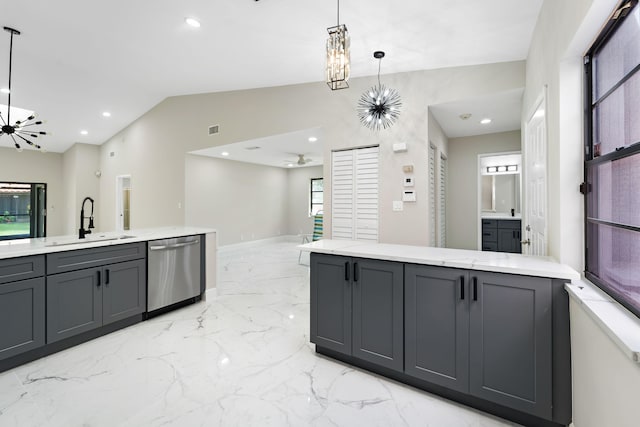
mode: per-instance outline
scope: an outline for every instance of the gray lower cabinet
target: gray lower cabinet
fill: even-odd
[[[494,251],[514,253],[522,253],[521,240],[521,220],[517,219],[482,219],[482,251]]]
[[[38,278],[30,279],[0,284],[0,334],[0,361],[8,358],[45,345],[45,280],[43,276]]]
[[[146,297],[146,263],[143,259],[47,276],[47,342],[52,343],[144,312]]]
[[[403,367],[403,264],[393,262],[345,257],[311,253],[311,342],[331,350],[395,370],[402,371]]]
[[[484,272],[473,272],[469,308],[470,318],[469,355],[470,393],[478,397],[543,418],[552,419],[552,279]]]
[[[410,383],[415,379],[461,393],[490,405],[496,404],[553,423],[568,423],[571,418],[570,373],[568,342],[568,302],[562,288],[562,281],[545,278],[347,257],[311,253],[311,341],[318,346],[344,354],[354,363],[360,360],[395,370]]]
[[[405,324],[405,372],[414,377],[455,390],[466,393],[469,389],[469,294],[468,289],[469,275],[466,270],[407,264],[405,268],[405,302],[404,306]]]

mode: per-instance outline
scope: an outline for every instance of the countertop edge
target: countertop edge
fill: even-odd
[[[76,236],[57,236],[34,239],[29,239],[25,242],[18,240],[8,243],[0,244],[0,260],[28,256],[84,249],[143,242],[155,240],[213,233],[217,232],[216,229],[200,227],[163,227],[133,230],[129,230],[122,232],[112,232],[94,233],[101,239],[114,239],[112,240],[91,240],[91,235],[84,242],[75,242]],[[132,236],[127,238],[118,238],[123,235]],[[54,244],[57,240],[63,243]]]
[[[420,257],[381,252],[369,252],[358,250],[364,247],[373,248],[384,245],[367,242],[347,241],[335,241],[327,239],[297,246],[302,251],[391,261],[465,269],[490,272],[514,274],[571,281],[580,280],[580,274],[567,266],[551,260],[515,254],[495,253],[497,258],[490,260],[477,260],[472,254],[482,254],[486,256],[487,252],[438,248],[431,248],[407,245],[389,245],[399,251],[406,249],[412,250],[421,249],[446,254],[448,259]]]

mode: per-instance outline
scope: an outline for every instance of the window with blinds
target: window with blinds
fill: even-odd
[[[438,227],[439,231],[438,238],[438,247],[446,247],[446,186],[447,160],[445,156],[441,154],[440,158],[439,179],[439,197],[438,201],[439,205],[438,220]]]
[[[582,189],[585,194],[586,227],[586,277],[640,318],[640,203],[640,10],[635,0],[625,3],[606,25],[585,58],[585,65],[587,88],[585,99],[586,124],[585,153],[585,184]]]
[[[379,215],[378,208],[379,186],[379,147],[365,148],[332,152],[332,239],[346,239],[351,240],[378,241],[378,227]]]
[[[435,247],[437,242],[436,237],[436,229],[437,231],[436,222],[436,173],[435,164],[436,150],[435,146],[430,144],[429,148],[428,163],[429,197],[428,195],[429,207],[429,218],[430,240],[430,246]]]

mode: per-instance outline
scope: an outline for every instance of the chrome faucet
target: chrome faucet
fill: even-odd
[[[94,218],[93,214],[94,208],[94,200],[89,197],[85,197],[84,201],[83,199],[80,215],[80,220],[79,239],[84,239],[86,234],[91,234],[91,229],[95,228],[93,220]],[[88,230],[84,230],[84,218],[85,220],[84,211],[84,205],[88,199],[91,203],[91,214],[89,218]]]

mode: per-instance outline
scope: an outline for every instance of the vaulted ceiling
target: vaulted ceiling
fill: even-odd
[[[324,46],[327,35],[326,28],[336,24],[336,2],[323,0],[237,0],[217,1],[185,0],[113,0],[102,2],[79,0],[2,0],[0,24],[18,29],[23,34],[14,38],[12,105],[38,112],[40,117],[47,120],[46,129],[54,133],[44,141],[48,151],[63,152],[76,142],[101,144],[168,96],[323,81],[324,76]],[[381,49],[387,52],[383,73],[519,60],[525,59],[542,0],[369,0],[365,1],[343,0],[340,5],[340,22],[347,24],[352,38],[352,76],[374,75],[377,70],[371,66],[371,52]],[[6,88],[8,77],[9,33],[2,31],[0,35],[0,88]],[[202,26],[197,29],[184,24],[187,17],[197,18]],[[0,94],[0,104],[6,104],[6,94]],[[3,136],[0,146],[11,146]],[[108,119],[101,115],[106,110],[112,114]]]

